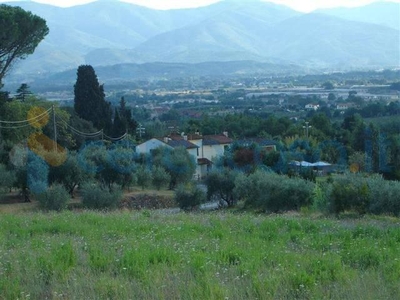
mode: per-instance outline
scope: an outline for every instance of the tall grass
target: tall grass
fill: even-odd
[[[258,216],[247,213],[243,214],[222,213],[164,215],[157,212],[133,213],[64,212],[60,213],[25,213],[17,215],[0,214],[0,299],[43,299],[47,298],[78,299],[353,299],[396,299],[400,293],[400,219],[365,217],[361,219],[332,220],[328,219],[310,219],[293,216]]]

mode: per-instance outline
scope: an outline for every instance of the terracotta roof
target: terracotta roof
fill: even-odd
[[[234,141],[232,139],[224,135],[205,135],[207,136],[203,136],[203,145],[211,145],[226,144],[230,144]]]
[[[198,134],[188,134],[188,140],[199,140],[203,138],[203,136]]]

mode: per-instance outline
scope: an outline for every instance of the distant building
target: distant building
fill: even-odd
[[[310,110],[315,110],[315,111],[319,109],[320,105],[318,104],[307,104],[306,106],[305,104],[305,109]]]
[[[339,110],[346,110],[353,106],[352,104],[346,103],[340,103],[336,105],[336,109]]]

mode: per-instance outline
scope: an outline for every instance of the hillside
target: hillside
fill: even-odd
[[[387,26],[366,23],[365,17],[358,20],[363,22],[351,21],[324,14],[303,14],[281,5],[258,1],[223,1],[210,6],[193,9],[169,10],[165,11],[152,9],[117,1],[99,1],[68,8],[62,8],[31,2],[11,2],[12,5],[18,5],[46,19],[51,32],[31,56],[17,64],[13,72],[14,77],[21,81],[29,79],[32,74],[48,75],[76,68],[81,64],[91,64],[95,67],[131,63],[139,64],[157,62],[192,63],[247,60],[277,64],[294,64],[308,68],[328,68],[332,69],[375,68],[399,66],[399,31]],[[398,15],[392,8],[393,3],[381,3],[375,19],[371,17],[372,23],[382,23],[375,20],[384,18],[393,23]]]
[[[119,64],[111,66],[102,66],[96,67],[96,73],[101,81],[107,84],[119,82],[127,82],[144,79],[168,79],[188,77],[199,77],[203,76],[213,78],[235,76],[245,76],[261,74],[280,75],[289,73],[296,74],[303,74],[303,70],[300,66],[293,65],[264,63],[253,61],[230,61],[228,62],[206,62],[194,64],[180,63],[163,63],[125,64]],[[72,69],[47,76],[41,76],[25,77],[32,82],[31,86],[73,86],[76,80],[76,70]]]

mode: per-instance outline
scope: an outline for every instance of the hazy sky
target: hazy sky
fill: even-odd
[[[373,2],[377,2],[377,0],[270,0],[270,2],[286,5],[300,11],[307,12],[320,8],[344,6],[348,7],[365,5]],[[158,9],[184,8],[204,6],[220,1],[218,0],[123,0],[123,1]],[[64,7],[93,2],[93,0],[34,0],[37,2],[45,3],[58,6],[62,6]],[[396,2],[400,3],[400,0],[391,0],[391,2]],[[246,2],[246,0],[234,0],[237,1]],[[0,0],[0,2],[7,2],[7,0]]]

